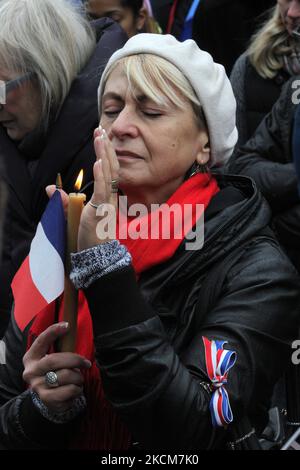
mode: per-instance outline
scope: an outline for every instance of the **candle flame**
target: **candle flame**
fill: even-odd
[[[74,187],[77,192],[81,190],[83,180],[84,172],[85,171],[81,170],[78,176]]]

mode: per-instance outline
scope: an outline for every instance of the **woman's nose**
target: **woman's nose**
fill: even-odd
[[[111,127],[111,133],[117,137],[121,138],[125,136],[136,137],[138,134],[138,130],[136,120],[132,111],[125,108],[118,114]]]

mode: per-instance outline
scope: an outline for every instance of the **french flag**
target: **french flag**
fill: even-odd
[[[14,277],[12,284],[12,288],[14,297],[14,315],[19,328],[23,331],[28,324],[34,317],[63,293],[64,289],[64,278],[65,274],[64,265],[66,242],[66,224],[60,192],[55,191],[48,204],[37,228],[36,233],[32,241],[29,254]]]

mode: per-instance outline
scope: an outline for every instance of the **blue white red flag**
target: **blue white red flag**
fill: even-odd
[[[207,373],[214,391],[210,403],[210,411],[211,413],[213,426],[224,426],[231,423],[233,419],[232,411],[230,405],[228,394],[224,386],[227,382],[228,373],[235,363],[236,359],[236,352],[228,350],[224,350],[223,347],[226,342],[222,341],[214,340],[211,341],[204,337],[202,337],[205,350],[205,357]]]
[[[57,190],[49,201],[32,241],[29,254],[14,277],[12,284],[12,288],[14,297],[14,315],[17,323],[22,331],[34,317],[42,310],[62,294],[64,290],[64,262],[66,242],[66,225],[63,207],[60,193]]]

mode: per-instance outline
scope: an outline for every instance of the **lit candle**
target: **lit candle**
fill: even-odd
[[[69,329],[67,334],[62,338],[60,350],[63,352],[74,352],[76,346],[77,324],[78,302],[78,292],[73,285],[69,278],[70,270],[70,253],[77,252],[78,234],[81,214],[86,200],[86,195],[78,192],[82,186],[83,176],[83,171],[82,169],[75,184],[75,189],[77,192],[69,194],[67,222],[67,245],[66,262],[65,271],[66,269],[64,296],[64,321],[69,322]]]

